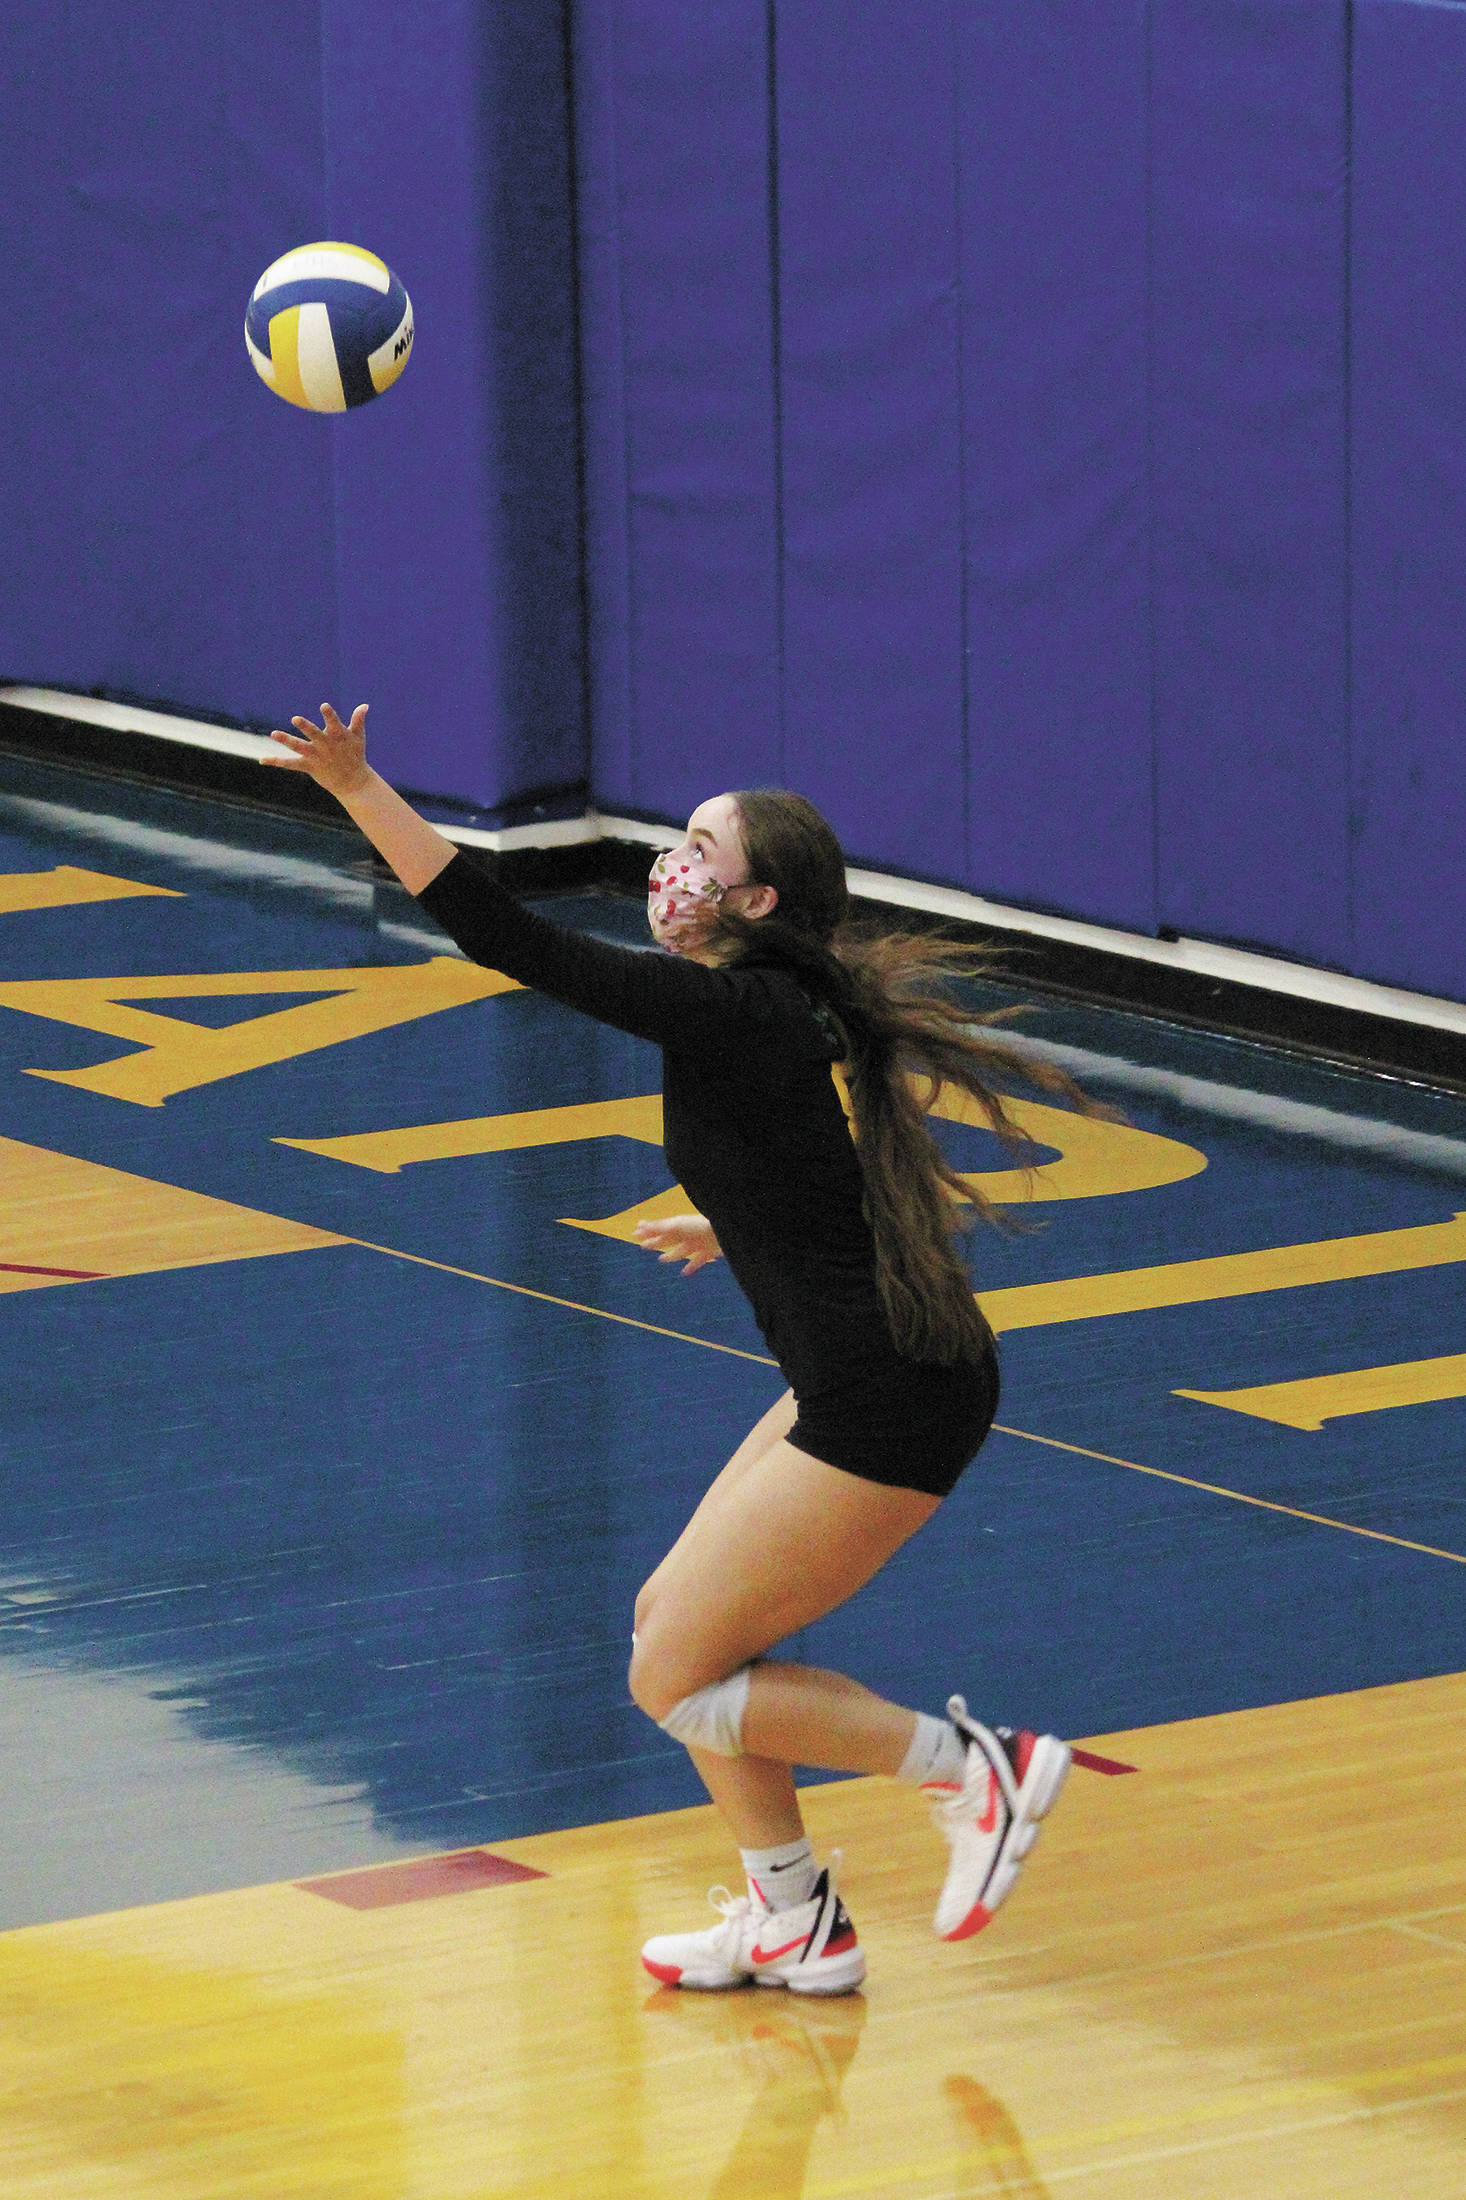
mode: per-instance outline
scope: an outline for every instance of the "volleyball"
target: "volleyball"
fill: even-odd
[[[389,389],[408,364],[414,335],[412,308],[403,284],[380,258],[363,248],[335,241],[297,247],[272,263],[259,278],[246,309],[245,338],[250,359],[261,380],[284,401],[313,412],[336,413],[365,404]]]

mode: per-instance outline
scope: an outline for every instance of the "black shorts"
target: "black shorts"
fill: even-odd
[[[989,1347],[980,1361],[949,1367],[899,1362],[797,1395],[797,1418],[787,1440],[793,1446],[822,1461],[876,1483],[914,1489],[936,1497],[947,1496],[983,1442],[997,1409],[999,1381],[996,1351]]]

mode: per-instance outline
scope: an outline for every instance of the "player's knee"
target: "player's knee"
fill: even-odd
[[[632,1696],[642,1710],[684,1745],[730,1756],[742,1754],[742,1726],[749,1688],[749,1669],[746,1665],[728,1676],[696,1689],[687,1685],[692,1676],[683,1660],[659,1654],[654,1642],[641,1635],[634,1645],[629,1678]]]
[[[685,1690],[678,1686],[678,1676],[672,1663],[660,1653],[653,1636],[645,1625],[645,1616],[638,1611],[638,1627],[634,1634],[628,1681],[633,1700],[651,1718],[659,1720]]]
[[[665,1662],[657,1653],[655,1646],[655,1630],[651,1626],[653,1600],[649,1583],[638,1594],[633,1614],[632,1649],[628,1678],[631,1695],[639,1707],[655,1718],[660,1712],[652,1707]],[[667,1698],[668,1703],[676,1700],[676,1691]]]
[[[743,1754],[742,1728],[749,1695],[750,1669],[746,1664],[730,1675],[679,1698],[657,1720],[662,1729],[689,1748],[734,1758]]]

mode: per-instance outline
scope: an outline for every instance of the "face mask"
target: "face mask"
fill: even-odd
[[[659,857],[650,872],[648,892],[648,922],[659,945],[682,952],[708,933],[710,916],[727,891],[726,885],[712,874],[705,856],[696,851],[674,850]]]

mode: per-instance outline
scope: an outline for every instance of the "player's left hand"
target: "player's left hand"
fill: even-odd
[[[721,1251],[711,1225],[705,1218],[694,1212],[661,1220],[640,1222],[634,1226],[637,1242],[649,1250],[656,1251],[663,1263],[683,1261],[682,1274],[688,1277],[721,1256]]]

